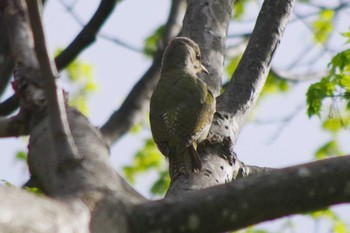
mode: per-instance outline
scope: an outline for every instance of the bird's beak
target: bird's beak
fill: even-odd
[[[203,71],[207,74],[209,74],[208,70],[205,68],[206,67],[201,64],[202,71]]]

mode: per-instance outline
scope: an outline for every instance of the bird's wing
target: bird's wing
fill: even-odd
[[[181,72],[177,75],[172,74],[171,77],[163,76],[158,85],[152,97],[150,108],[151,128],[153,136],[157,144],[160,145],[165,142],[173,145],[179,152],[190,145],[200,137],[202,129],[207,126],[214,112],[213,105],[214,98],[208,92],[206,84],[201,80],[197,78],[195,74]],[[164,149],[160,148],[161,152],[168,153]]]
[[[189,94],[182,104],[179,105],[182,112],[180,121],[187,122],[182,127],[178,129],[182,132],[179,134],[183,135],[181,142],[179,146],[187,147],[195,141],[198,141],[201,137],[206,137],[212,120],[212,117],[215,111],[215,100],[211,93],[208,90],[207,85],[203,81],[198,78],[195,78],[192,80],[195,84],[195,89],[187,90]]]

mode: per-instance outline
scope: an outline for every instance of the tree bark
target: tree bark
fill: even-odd
[[[0,120],[0,134],[21,132],[23,126],[27,126],[30,137],[28,162],[32,177],[47,196],[34,194],[8,187],[0,187],[0,232],[7,232],[143,232],[220,232],[240,229],[256,223],[288,215],[322,208],[331,205],[350,201],[350,155],[277,170],[273,170],[246,165],[238,160],[233,150],[237,138],[249,111],[254,105],[264,83],[270,66],[271,59],[281,37],[292,8],[293,0],[279,1],[265,0],[256,25],[244,55],[231,81],[223,94],[218,97],[218,105],[208,142],[203,143],[199,148],[204,169],[189,176],[180,176],[172,182],[166,198],[158,201],[148,201],[128,185],[113,169],[109,156],[109,145],[115,136],[107,143],[100,131],[92,126],[84,116],[74,109],[66,107],[67,116],[65,120],[71,130],[71,135],[81,157],[73,160],[57,152],[57,139],[63,135],[56,134],[50,124],[52,116],[45,101],[40,100],[45,85],[41,85],[43,81],[19,69],[20,79],[15,88],[21,98],[21,110],[25,110],[28,121],[18,126],[20,118]],[[203,53],[203,62],[208,68],[211,75],[202,77],[216,95],[220,93],[224,56],[224,48],[227,28],[231,15],[232,0],[188,0],[188,6],[181,35],[191,37],[200,45]],[[38,69],[38,62],[31,59],[38,57],[32,47],[30,34],[25,28],[28,24],[16,10],[19,1],[0,1],[0,12],[7,20],[6,26],[17,29],[9,31],[11,46],[14,58],[33,70]],[[159,66],[156,67],[153,75],[158,75]],[[50,63],[41,63],[41,69]],[[10,12],[7,4],[15,8]],[[234,180],[239,176],[249,176],[240,179]],[[153,76],[151,84],[156,80]]]
[[[160,201],[148,202],[137,206],[135,212],[132,226],[136,226],[134,232],[196,232],[207,233],[237,230],[261,222],[293,214],[322,209],[327,206],[350,201],[350,160],[350,156],[345,156],[276,170],[266,174],[246,177],[226,184],[220,185],[203,190],[187,193]]]

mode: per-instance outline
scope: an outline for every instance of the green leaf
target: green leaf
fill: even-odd
[[[346,43],[350,43],[350,31],[343,33],[340,34],[343,36],[347,38],[347,39]]]
[[[233,15],[233,19],[239,19],[243,16],[245,12],[246,4],[249,1],[247,0],[237,0],[236,2],[235,0],[234,6],[233,13],[234,11]]]
[[[0,181],[1,182],[6,186],[9,187],[16,187],[16,186],[6,180],[2,179]]]
[[[350,71],[350,49],[348,49],[339,53],[333,57],[330,64],[331,66],[331,72],[332,74],[336,74],[337,70],[341,73],[345,72]]]
[[[330,219],[334,217],[334,214],[330,209],[326,208],[328,209],[324,209],[322,210],[316,211],[309,213],[308,214],[312,217],[316,219],[321,218],[328,218]]]
[[[27,161],[27,153],[24,151],[18,151],[16,154],[16,159],[22,161]]]
[[[43,195],[44,193],[42,190],[36,187],[25,187],[25,191],[26,190],[37,195]]]
[[[329,9],[325,9],[321,11],[320,12],[318,18],[314,21],[313,25],[314,37],[315,42],[321,44],[325,43],[329,37],[331,32],[332,32],[333,28],[334,11]]]
[[[168,171],[169,170],[166,170],[159,173],[159,179],[152,185],[151,189],[151,193],[155,195],[164,195],[167,190],[170,184],[170,177]]]
[[[335,82],[330,80],[328,77],[324,77],[326,78],[322,78],[320,82],[315,83],[311,85],[310,86],[306,94],[307,98],[307,112],[309,117],[313,116],[314,115],[320,115],[321,108],[322,106],[322,102],[326,97],[330,97],[332,96],[335,89]]]
[[[350,125],[350,113],[349,111],[339,112],[341,111],[337,110],[337,107],[331,107],[330,111],[329,116],[326,120],[323,121],[322,125],[323,129],[335,134],[339,132],[341,129],[345,129],[349,127]]]
[[[333,230],[332,232],[337,233],[348,233],[350,232],[345,222],[339,219],[338,219],[334,221]]]
[[[159,27],[150,35],[150,36],[146,38],[144,42],[144,46],[143,51],[146,56],[151,57],[154,55],[157,50],[158,42],[162,35],[164,30],[164,26],[163,25]]]
[[[332,224],[332,231],[330,232],[339,233],[348,233],[350,232],[349,229],[346,224],[335,212],[330,209],[323,209],[325,210],[316,211],[312,213],[309,213],[309,217],[310,216],[315,219],[320,219],[322,218],[330,220]]]
[[[82,113],[85,115],[87,115],[89,111],[89,110],[87,102],[86,96],[82,95],[75,95],[71,97],[69,102],[70,106],[72,106],[76,108]]]
[[[234,57],[230,60],[226,66],[226,72],[230,78],[236,69],[242,56],[242,53],[241,55]]]
[[[333,140],[331,140],[323,145],[316,151],[315,156],[316,159],[323,159],[332,155],[337,155],[342,154],[342,153],[339,148],[337,141]]]
[[[131,182],[135,182],[135,179],[137,175],[153,170],[160,171],[162,167],[163,156],[160,153],[158,149],[153,140],[154,139],[147,139],[144,144],[144,145],[134,156],[132,164],[127,166],[123,167],[123,171],[127,179]]]
[[[255,227],[248,227],[247,229],[243,231],[239,231],[239,233],[268,233],[268,231],[254,228]]]
[[[140,132],[142,128],[142,126],[139,122],[138,124],[135,124],[131,127],[130,132],[130,133],[135,134]]]
[[[67,67],[66,71],[70,84],[74,87],[69,96],[70,96],[69,104],[76,108],[84,114],[87,115],[89,111],[87,100],[90,95],[94,93],[98,90],[98,86],[93,77],[93,70],[91,64],[84,63],[78,60],[76,60],[71,63]]]
[[[273,72],[269,72],[269,73],[262,91],[261,94],[261,96],[268,95],[266,94],[284,93],[288,91],[289,89],[288,81],[279,76],[275,73]]]

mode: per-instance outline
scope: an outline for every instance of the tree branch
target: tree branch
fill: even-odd
[[[345,156],[276,170],[266,174],[239,179],[233,182],[199,191],[184,194],[178,197],[166,199],[162,201],[149,202],[140,205],[135,208],[131,225],[135,227],[133,232],[197,232],[206,233],[232,231],[265,221],[293,214],[321,209],[336,204],[350,202],[350,196],[350,156]]]
[[[272,0],[265,0],[264,2],[248,45],[237,68],[233,75],[230,83],[223,94],[218,98],[217,107],[218,112],[213,122],[211,132],[215,135],[220,135],[221,139],[229,136],[234,144],[245,121],[250,111],[254,105],[261,91],[266,79],[269,70],[272,57],[278,45],[290,16],[294,0],[282,1],[276,2]],[[229,126],[229,129],[225,129],[224,126]]]
[[[0,116],[0,138],[5,137],[16,137],[24,135],[28,135],[28,118],[24,115],[26,114],[18,114],[18,115],[8,118],[1,118]]]
[[[14,95],[12,96],[6,100],[4,102],[0,103],[0,116],[7,116],[16,110],[19,104],[18,96]]]
[[[137,48],[120,39],[110,35],[99,33],[95,34],[99,37],[109,41],[125,48],[138,53],[143,53],[142,49]],[[80,18],[74,11],[74,6],[72,6],[66,3],[62,0],[60,0],[61,5],[68,11],[76,22],[82,26],[84,26],[84,22]]]
[[[9,82],[12,72],[12,70],[14,66],[14,61],[11,55],[10,47],[9,43],[8,38],[7,36],[0,36],[0,96],[3,94]],[[6,35],[6,29],[4,23],[4,21],[2,15],[0,15],[0,35]]]
[[[56,155],[56,159],[62,158],[71,160],[74,159],[80,159],[82,155],[80,154],[72,136],[70,128],[68,124],[65,108],[65,102],[62,89],[56,85],[57,71],[50,58],[46,46],[45,37],[40,14],[41,2],[35,1],[27,0],[28,11],[35,45],[35,51],[40,67],[40,74],[36,81],[38,82],[44,91],[46,97],[51,130],[52,135],[56,138],[54,145]]]
[[[228,25],[231,18],[232,12],[233,0],[220,0],[212,1],[188,0],[188,5],[181,32],[181,35],[193,39],[200,47],[202,55],[202,63],[209,70],[209,75],[204,74],[200,76],[208,85],[215,96],[219,96],[221,89],[221,80],[223,72],[224,57],[225,51],[225,45]]]
[[[93,16],[83,29],[65,50],[60,53],[55,59],[56,65],[58,70],[60,70],[67,66],[71,62],[78,56],[80,52],[81,52],[95,41],[97,33],[98,33],[102,26],[113,11],[116,4],[120,2],[120,0],[101,0],[100,4]]]
[[[145,111],[148,108],[150,97],[158,81],[160,74],[160,69],[163,52],[165,48],[170,41],[179,31],[179,27],[182,16],[181,12],[184,7],[185,1],[183,0],[173,0],[172,3],[168,19],[165,25],[164,32],[158,46],[158,49],[153,58],[153,62],[151,66],[143,76],[133,88],[119,109],[113,113],[106,123],[102,126],[100,130],[108,144],[110,145],[118,140],[122,136],[136,123],[143,119]]]
[[[47,198],[43,196],[39,196],[25,191],[14,188],[0,186],[0,198],[1,202],[0,215],[0,232],[8,232],[25,233],[29,232],[44,233],[50,232],[83,233],[89,233],[89,211],[83,204],[77,200],[66,203]]]

